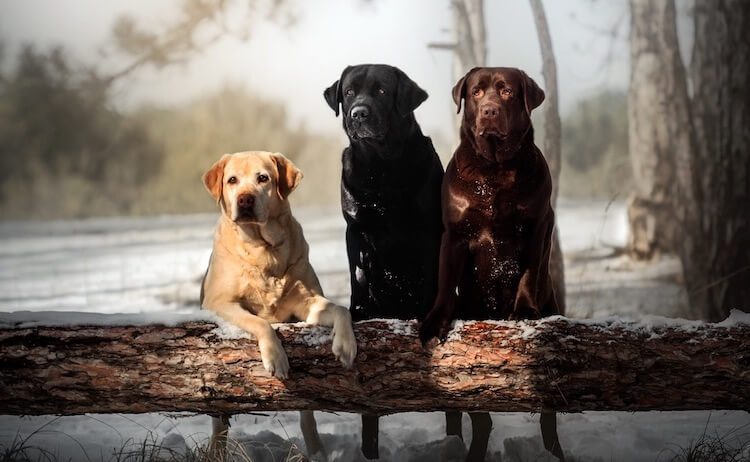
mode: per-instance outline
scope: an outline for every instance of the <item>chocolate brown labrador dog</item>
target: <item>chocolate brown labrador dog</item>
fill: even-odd
[[[438,288],[435,304],[420,326],[420,338],[424,344],[434,337],[445,338],[454,319],[475,320],[534,319],[560,313],[550,277],[549,262],[555,216],[550,201],[552,185],[549,169],[541,152],[534,143],[530,112],[543,102],[545,95],[538,85],[521,70],[513,68],[474,68],[458,81],[453,90],[453,97],[459,113],[464,100],[464,114],[460,132],[460,143],[446,169],[442,185],[442,211],[444,230],[440,253]],[[482,461],[487,442],[472,442],[469,459]],[[489,416],[482,418],[476,414],[471,416],[474,424],[488,425]],[[554,455],[562,456],[556,436],[550,445],[558,448]],[[549,419],[545,412],[542,423]]]

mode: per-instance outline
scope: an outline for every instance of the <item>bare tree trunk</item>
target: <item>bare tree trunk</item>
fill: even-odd
[[[693,99],[692,109],[697,145],[695,150],[680,152],[679,163],[688,167],[680,177],[681,205],[684,233],[681,237],[681,256],[685,281],[693,316],[708,320],[720,319],[733,308],[749,310],[750,305],[750,163],[750,87],[748,80],[750,69],[750,2],[743,0],[697,0],[694,8],[695,34],[692,64]]]
[[[545,92],[544,127],[545,136],[543,153],[549,165],[552,181],[552,193],[551,202],[552,206],[556,211],[561,165],[561,122],[559,113],[558,96],[557,71],[555,55],[543,5],[541,0],[530,0],[531,7],[535,22],[543,63],[542,71],[545,82],[544,86]],[[564,263],[557,226],[555,226],[550,261],[550,272],[553,282],[553,287],[561,313],[565,313],[565,290]]]
[[[360,351],[353,369],[345,370],[330,353],[330,329],[296,325],[283,326],[278,331],[292,367],[289,380],[280,381],[264,371],[255,339],[221,337],[213,323],[189,322],[173,327],[156,326],[104,327],[87,326],[0,328],[0,413],[17,415],[179,411],[219,414],[274,410],[330,410],[382,414],[405,411],[449,410],[515,412],[610,410],[630,411],[706,409],[750,409],[750,320],[746,317],[730,324],[649,325],[619,321],[574,321],[559,317],[527,322],[469,322],[460,324],[443,344],[423,349],[412,321],[365,321],[354,325]]]
[[[486,65],[487,46],[486,41],[486,29],[484,17],[484,0],[453,0],[452,5],[454,12],[454,27],[456,38],[454,52],[454,69],[453,76],[455,82],[472,68]]]
[[[628,99],[629,145],[636,189],[629,200],[628,215],[630,230],[628,249],[631,257],[638,259],[650,259],[662,253],[676,253],[675,241],[677,228],[674,210],[674,198],[676,193],[675,158],[678,145],[674,139],[685,136],[679,132],[690,132],[683,126],[676,132],[670,123],[676,100],[684,100],[688,94],[681,94],[685,83],[683,68],[681,76],[675,74],[674,59],[680,60],[676,27],[674,1],[630,0],[631,18],[630,45],[631,68],[630,85]]]

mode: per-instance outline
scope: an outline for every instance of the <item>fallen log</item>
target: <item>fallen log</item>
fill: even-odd
[[[572,320],[560,316],[531,322],[458,322],[445,343],[421,347],[414,322],[376,320],[357,323],[355,330],[359,351],[354,368],[346,371],[331,355],[329,329],[298,324],[280,325],[277,330],[289,357],[291,372],[288,380],[274,379],[263,369],[255,340],[216,320],[187,319],[143,325],[103,325],[118,318],[106,315],[87,325],[46,325],[57,323],[21,321],[18,314],[0,315],[0,413],[17,415],[184,411],[215,414],[275,410],[318,410],[386,413],[435,410],[530,411],[553,410],[565,412],[616,410],[623,411],[721,409],[750,409],[750,315],[736,311],[728,320],[718,324],[651,318],[645,322],[625,322],[617,320]]]

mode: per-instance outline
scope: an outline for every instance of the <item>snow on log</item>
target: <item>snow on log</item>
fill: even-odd
[[[534,411],[545,409],[569,412],[600,410],[637,411],[653,410],[750,409],[750,315],[735,311],[729,319],[717,325],[652,317],[636,323],[617,320],[572,320],[560,316],[531,322],[457,322],[446,342],[421,347],[414,322],[376,320],[359,323],[354,327],[360,350],[353,369],[345,370],[331,355],[329,329],[298,324],[276,326],[290,360],[290,379],[282,381],[272,377],[262,368],[255,340],[216,320],[198,318],[129,326],[129,320],[103,316],[66,326],[59,318],[72,319],[68,313],[45,314],[25,313],[26,318],[37,316],[38,322],[22,321],[17,313],[0,315],[0,414],[68,414],[125,412],[190,411],[210,414],[278,410],[366,411],[380,413],[441,410]]]

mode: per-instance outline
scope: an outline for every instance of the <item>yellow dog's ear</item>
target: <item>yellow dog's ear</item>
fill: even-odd
[[[280,153],[275,153],[270,156],[276,166],[278,175],[277,188],[277,193],[282,200],[285,200],[289,195],[299,184],[303,177],[303,173],[295,166],[293,162]]]
[[[219,160],[215,162],[209,170],[202,176],[203,183],[207,190],[218,203],[221,197],[223,188],[223,183],[224,169],[227,162],[231,156],[231,154],[224,154]]]

